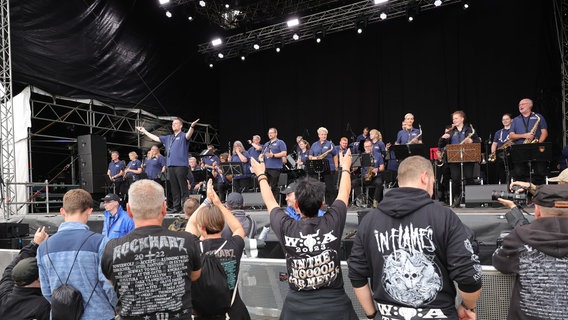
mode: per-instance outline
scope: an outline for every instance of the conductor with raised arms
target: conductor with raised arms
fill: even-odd
[[[183,124],[181,118],[175,118],[172,122],[172,128],[173,134],[162,136],[157,136],[149,132],[144,128],[139,126],[135,128],[156,142],[160,142],[165,146],[166,152],[166,162],[173,201],[173,208],[175,213],[182,212],[182,202],[189,194],[187,181],[188,171],[188,154],[190,139],[194,132],[194,128],[199,119],[192,122],[187,132],[182,132]]]

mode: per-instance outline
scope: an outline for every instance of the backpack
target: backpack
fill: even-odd
[[[216,255],[224,246],[226,241],[212,254],[204,253],[203,246],[203,242],[200,242],[201,253],[201,261],[202,265],[200,278],[192,284],[191,294],[192,298],[192,306],[198,315],[202,317],[221,315],[227,314],[233,303],[237,286],[235,285],[234,291],[232,297],[227,281],[227,277],[224,269]]]
[[[59,280],[62,284],[52,291],[51,304],[52,320],[79,320],[82,316],[86,307],[88,304],[96,288],[96,284],[95,284],[86,304],[83,303],[83,297],[80,291],[68,284],[68,281],[74,265],[81,248],[90,237],[96,233],[91,232],[91,234],[84,239],[76,253],[68,275],[64,283],[54,267],[54,270]],[[54,265],[49,255],[48,246],[48,241],[46,241],[46,254],[53,268]]]

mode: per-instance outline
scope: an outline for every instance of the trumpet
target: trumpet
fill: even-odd
[[[495,162],[496,160],[496,155],[497,151],[500,151],[505,149],[511,146],[512,144],[513,143],[509,140],[510,141],[505,142],[502,146],[496,149],[496,152],[490,154],[488,158],[488,161],[491,162]]]

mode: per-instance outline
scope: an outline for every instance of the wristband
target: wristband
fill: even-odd
[[[366,315],[367,319],[374,319],[377,313],[377,311],[376,309],[374,313],[370,315]]]
[[[259,184],[261,181],[267,181],[269,180],[265,177],[262,177],[258,179]]]
[[[203,202],[203,204],[210,206],[211,204],[211,202],[207,199],[206,198]]]
[[[465,305],[464,301],[462,299],[461,306],[465,309],[469,311],[474,312],[475,312],[475,307],[471,308]]]
[[[267,177],[266,173],[262,173],[258,175],[257,174],[257,178],[260,182],[260,178],[264,176],[267,180]]]
[[[346,172],[350,174],[351,173],[350,170],[344,169],[343,168],[342,172]]]

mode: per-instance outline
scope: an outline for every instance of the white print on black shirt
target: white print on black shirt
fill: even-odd
[[[337,277],[340,271],[340,266],[334,261],[339,261],[335,250],[326,250],[316,256],[312,256],[301,258],[297,258],[291,259],[291,271],[288,279],[289,283],[294,284],[299,289],[310,287],[315,289],[332,283]]]
[[[323,235],[323,238],[319,236],[320,229],[315,234],[311,234],[303,235],[300,231],[300,238],[295,238],[284,235],[285,243],[285,247],[294,247],[296,252],[300,253],[304,253],[324,250],[327,248],[327,244],[336,240],[338,238],[333,235],[333,230]]]
[[[117,258],[118,259],[130,253],[138,253],[147,249],[149,249],[151,255],[152,249],[159,249],[157,250],[169,249],[171,250],[177,248],[181,252],[187,253],[187,250],[184,246],[185,239],[180,237],[166,236],[147,236],[147,237],[136,239],[131,240],[133,241],[126,242],[121,245],[115,247],[113,251],[113,264]],[[148,257],[149,260],[154,257]]]
[[[526,316],[542,319],[550,319],[555,320],[566,319],[566,307],[568,306],[567,279],[566,271],[568,270],[568,259],[549,256],[525,244],[525,250],[520,256],[519,270],[520,290],[520,308]]]
[[[409,320],[415,317],[427,319],[448,319],[441,309],[423,309],[419,308],[417,309],[405,307],[399,307],[387,304],[377,303],[377,308],[380,314],[382,320],[396,320],[400,319]]]
[[[374,232],[379,252],[383,254],[392,252],[383,256],[384,260],[382,283],[385,292],[395,300],[403,304],[415,307],[432,302],[442,288],[441,272],[438,267],[433,261],[434,255],[428,253],[434,252],[436,248],[432,240],[433,231],[429,226],[425,228],[414,228],[411,223],[410,226],[401,226],[381,233],[376,230]]]

